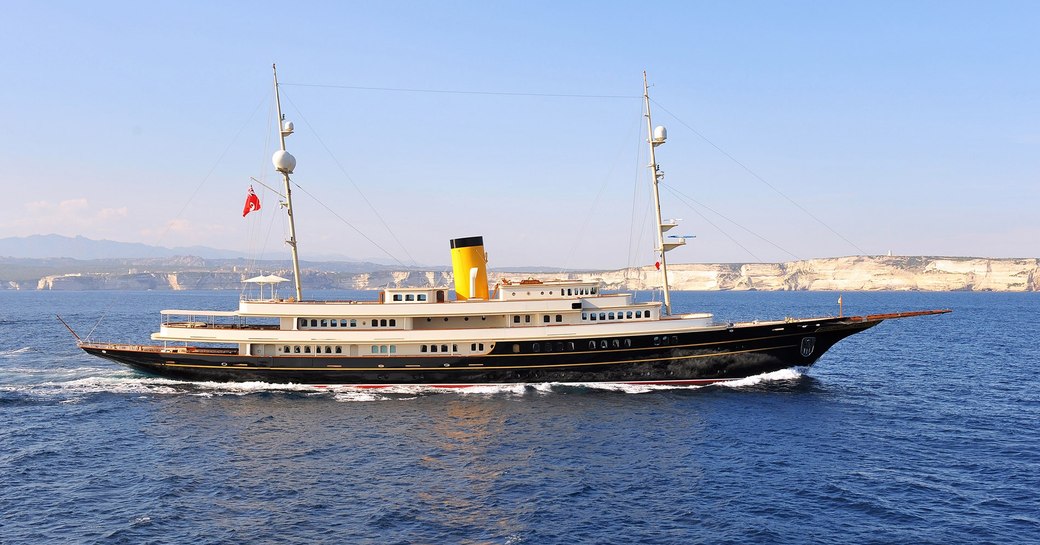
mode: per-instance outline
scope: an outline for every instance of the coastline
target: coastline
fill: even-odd
[[[965,291],[1040,292],[1040,258],[993,258],[902,256],[850,256],[801,260],[781,263],[675,264],[669,267],[670,284],[676,291]],[[234,269],[195,267],[190,270],[153,272],[143,271],[48,274],[35,279],[4,280],[0,268],[0,289],[81,291],[88,290],[240,290],[242,281],[250,274]],[[452,285],[452,272],[446,268],[360,272],[332,271],[311,267],[302,272],[307,285],[316,290],[329,289],[376,290],[388,287],[420,287],[434,285]],[[657,288],[660,276],[653,266],[608,270],[524,272],[489,271],[490,280],[531,278],[541,280],[561,278],[602,281],[608,290],[647,290]],[[287,271],[264,269],[275,274],[292,274]]]

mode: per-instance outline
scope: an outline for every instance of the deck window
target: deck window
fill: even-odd
[[[608,319],[613,320],[615,319],[615,314],[614,312],[610,312],[608,315]]]
[[[342,354],[342,346],[336,346],[335,349],[335,353],[338,354]]]
[[[396,354],[396,345],[390,345],[389,348],[389,353],[392,354]]]
[[[530,323],[531,321],[531,315],[525,315],[525,323]]]
[[[599,318],[602,322],[602,320],[606,320],[606,313],[602,312],[600,313],[599,314]]]
[[[608,342],[605,340],[601,340],[600,343],[600,348],[602,349],[606,349],[608,346]]]
[[[414,301],[415,299],[414,294],[406,294],[405,299],[407,301]]]
[[[589,341],[589,349],[591,350],[595,350],[596,348],[596,342],[594,341]]]
[[[423,302],[427,301],[427,295],[425,294],[418,294],[417,296],[417,300],[421,302]]]
[[[351,319],[350,322],[350,327],[357,327],[357,322],[355,319]]]
[[[420,347],[420,351],[421,353],[425,353],[429,350],[428,349],[427,345],[421,345]]]
[[[590,320],[592,321],[596,321],[597,319],[597,315],[594,313],[590,313]]]
[[[562,322],[562,315],[558,314],[556,315],[555,316],[555,322],[559,323]]]
[[[295,353],[299,354],[301,351],[301,347],[297,345],[298,346],[294,346],[294,353]]]
[[[446,345],[441,345],[441,352],[448,352],[448,346]]]
[[[379,347],[376,345],[372,345],[371,348],[371,353],[374,354],[378,354],[379,350]]]
[[[438,352],[438,348],[437,345],[430,345],[430,352],[434,352],[434,353]]]
[[[515,324],[519,324],[520,322],[520,316],[518,315],[514,315],[513,318],[513,323]]]
[[[514,344],[512,348],[513,353],[520,353],[520,345],[518,344]]]
[[[387,345],[381,345],[379,350],[381,354],[386,354],[388,350],[388,349]]]
[[[282,351],[287,354],[290,353],[290,347],[288,346],[283,346],[283,350]]]
[[[321,325],[321,327],[326,328],[328,327],[328,320],[326,319],[322,319],[320,323]]]
[[[583,320],[587,320],[588,318],[588,314],[585,312],[583,312],[581,316],[582,321]]]
[[[633,317],[633,312],[631,311],[627,311],[626,315],[627,319],[632,319]]]
[[[392,300],[397,302],[402,301],[402,295],[400,294],[394,294]]]
[[[540,343],[533,343],[532,346],[532,351],[536,353],[539,352],[540,352]]]
[[[551,317],[550,319],[550,315],[543,315],[543,323],[550,323]]]
[[[304,346],[304,353],[306,354],[310,354],[311,352],[311,346],[307,345],[309,346]]]

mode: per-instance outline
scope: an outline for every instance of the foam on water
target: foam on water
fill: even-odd
[[[32,347],[24,347],[16,349],[0,351],[0,357],[6,358],[10,358],[15,357],[19,355],[27,353],[32,351]]]
[[[498,396],[520,397],[530,394],[544,395],[575,388],[636,395],[668,390],[696,390],[715,385],[730,388],[745,388],[776,381],[796,380],[804,375],[804,369],[788,369],[710,385],[675,385],[600,383],[593,382],[579,383],[496,384],[449,387],[429,385],[395,385],[375,387],[363,387],[348,385],[315,385],[288,383],[244,382],[194,382],[143,376],[124,370],[114,371],[108,368],[79,369],[68,372],[80,377],[67,380],[53,380],[16,385],[0,385],[0,392],[20,393],[43,397],[79,396],[102,393],[123,394],[186,395],[209,397],[229,395],[243,396],[261,393],[300,393],[319,396],[328,395],[340,402],[402,401],[429,395],[449,395],[487,397]],[[38,371],[32,369],[22,369],[23,374],[32,375]],[[88,376],[82,377],[83,371],[89,371]],[[48,373],[53,377],[54,369]]]

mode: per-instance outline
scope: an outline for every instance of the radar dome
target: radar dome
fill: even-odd
[[[667,129],[663,126],[657,126],[653,132],[653,143],[660,144],[664,143],[667,138]]]
[[[277,171],[287,174],[292,174],[296,164],[296,159],[288,152],[284,150],[277,150],[273,156],[272,161]]]

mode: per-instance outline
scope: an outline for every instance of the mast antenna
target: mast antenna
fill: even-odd
[[[296,165],[296,160],[290,153],[286,151],[285,138],[293,133],[293,123],[285,120],[281,108],[278,82],[277,77],[276,65],[272,64],[274,79],[274,85],[280,141],[280,149],[274,153],[272,160],[277,171],[283,174],[285,195],[284,205],[287,211],[289,222],[290,237],[286,242],[291,248],[295,284],[296,300],[302,302],[301,276],[291,193],[291,186],[290,177]]]
[[[666,252],[685,244],[685,238],[669,238],[668,242],[665,241],[664,233],[677,225],[677,220],[663,220],[661,212],[659,184],[664,175],[656,161],[655,152],[656,147],[664,143],[667,137],[666,127],[660,126],[654,128],[652,123],[646,71],[644,69],[643,73],[644,87],[644,96],[648,134],[649,154],[655,212],[656,226],[654,230],[657,240],[657,247],[655,251],[658,255],[662,280],[665,314],[671,314],[670,289],[668,279],[668,269]]]

